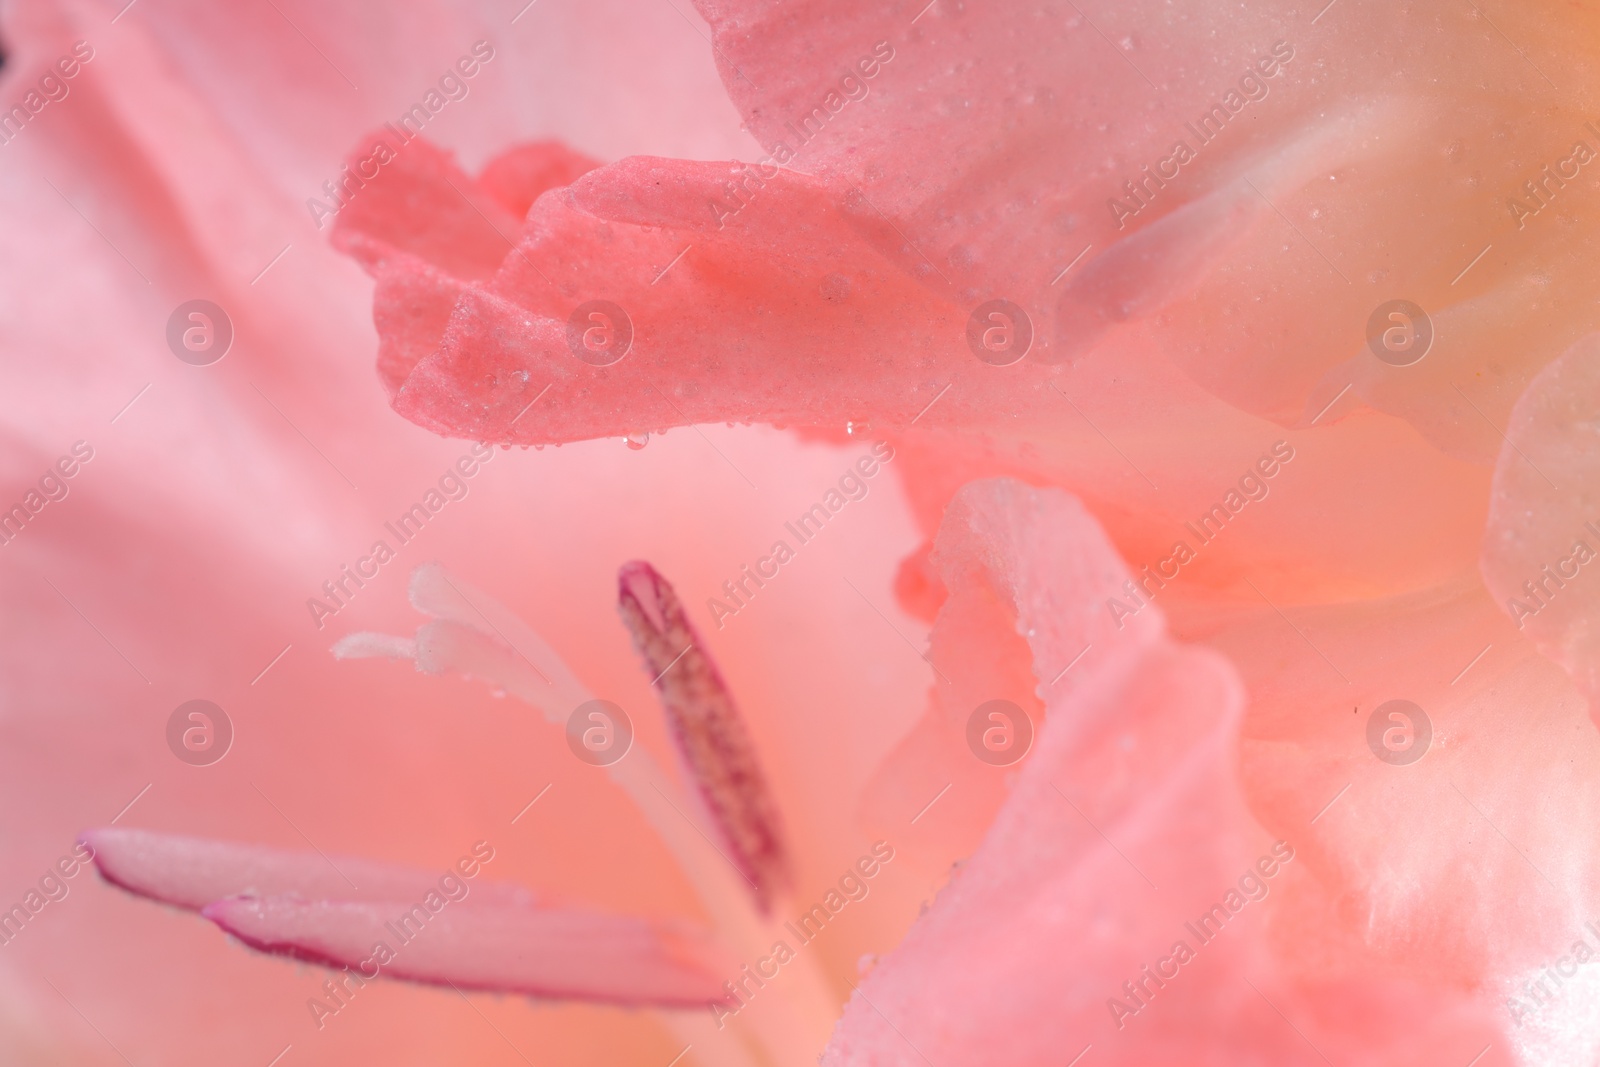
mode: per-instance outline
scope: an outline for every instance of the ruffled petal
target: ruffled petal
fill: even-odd
[[[1093,1049],[1098,1061],[1123,1064],[1322,1063],[1326,1054],[1365,1063],[1403,1063],[1433,1042],[1448,1041],[1469,1059],[1493,1040],[1493,1030],[1469,1022],[1469,999],[1402,979],[1296,986],[1269,952],[1261,922],[1305,874],[1294,838],[1270,842],[1249,822],[1237,784],[1233,749],[1244,693],[1232,668],[1216,653],[1180,645],[1166,636],[1160,609],[1145,603],[1118,628],[1105,603],[1129,596],[1131,577],[1091,518],[1068,496],[1005,482],[970,485],[954,501],[933,553],[949,595],[936,629],[954,633],[968,620],[961,645],[934,645],[940,670],[961,679],[985,658],[1023,640],[1033,656],[1033,685],[1047,709],[1035,744],[985,838],[896,950],[866,976],[846,1010],[824,1064],[1058,1064]]]

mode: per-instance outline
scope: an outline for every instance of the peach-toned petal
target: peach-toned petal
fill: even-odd
[[[984,841],[901,945],[867,977],[845,1014],[826,1063],[868,1062],[871,1049],[885,1062],[911,1062],[919,1052],[937,1062],[1054,1063],[1089,1044],[1116,1041],[1119,1028],[1107,1000],[1126,996],[1119,985],[1185,935],[1183,921],[1200,915],[1251,864],[1243,805],[1231,781],[1231,740],[1243,696],[1230,668],[1214,654],[1181,648],[1164,637],[1159,611],[1149,608],[1121,631],[1106,628],[1103,598],[1117,594],[1128,574],[1089,516],[1071,498],[1004,481],[971,485],[957,496],[934,551],[951,596],[940,617],[974,610],[973,601],[991,597],[1009,619],[1005,630],[966,631],[963,647],[934,647],[953,666],[1023,636],[1034,653],[1034,685],[1050,708],[1020,776]],[[1188,975],[1121,1038],[1154,1056],[1184,1052],[1195,1063],[1227,1050],[1222,1032],[1249,1026],[1253,1040],[1265,1009],[1238,976],[1260,952],[1251,937],[1239,937],[1200,952],[1207,975]],[[1087,644],[1094,647],[1065,678],[1056,676]],[[1267,1040],[1285,1056],[1294,1046],[1262,1028]],[[1197,1032],[1197,1019],[1218,1019],[1216,1033]]]
[[[1105,598],[1126,595],[1127,572],[1089,517],[1070,498],[1001,481],[968,486],[954,502],[933,554],[950,594],[935,631],[961,632],[966,647],[935,644],[936,662],[960,679],[1004,644],[1026,641],[1034,657],[1034,680],[1048,708],[1038,741],[984,840],[900,946],[861,982],[824,1061],[829,1064],[1058,1064],[1091,1048],[1099,1061],[1120,1064],[1322,1063],[1330,1055],[1365,1064],[1403,1064],[1444,1041],[1468,1059],[1494,1045],[1494,1030],[1473,1020],[1471,999],[1400,978],[1295,987],[1268,951],[1260,921],[1277,908],[1287,888],[1305,880],[1296,837],[1270,844],[1249,824],[1235,783],[1232,746],[1243,694],[1233,670],[1216,654],[1178,645],[1164,635],[1160,609],[1146,604],[1122,631],[1106,627]],[[1230,891],[1240,900],[1223,930],[1197,933],[1193,925]],[[1092,637],[1092,650],[1058,681],[1057,664]],[[1272,904],[1245,903],[1245,874]],[[1174,963],[1180,940],[1195,958]],[[1146,978],[1145,966],[1156,967],[1167,981]]]
[[[1114,341],[1128,363],[1149,361],[1162,348],[1204,386],[1238,407],[1292,425],[1356,378],[1363,394],[1459,454],[1488,458],[1482,420],[1439,418],[1439,372],[1372,374],[1363,329],[1378,305],[1401,296],[1435,314],[1458,381],[1489,388],[1477,399],[1491,421],[1503,415],[1528,377],[1596,321],[1585,299],[1597,279],[1576,221],[1600,214],[1591,179],[1564,162],[1565,180],[1540,174],[1595,138],[1548,70],[1586,70],[1587,15],[1548,7],[1518,11],[1515,48],[1477,7],[1395,13],[1383,26],[1397,50],[1368,48],[1372,28],[1355,16],[1311,20],[1293,3],[1177,10],[1149,3],[1096,12],[1066,2],[985,11],[940,1],[861,7],[824,0],[776,7],[751,0],[702,0],[724,83],[768,154],[855,196],[863,224],[887,215],[897,228],[880,247],[931,289],[971,305],[991,294],[1009,297],[1035,317],[1044,351],[1057,360]],[[1528,179],[1545,182],[1543,200],[1525,192]],[[1515,296],[1537,291],[1537,311]],[[1332,368],[1355,363],[1334,383]]]
[[[1469,574],[1456,583],[1410,596],[1279,611],[1259,600],[1230,603],[1181,596],[1166,605],[1181,631],[1221,649],[1240,668],[1252,697],[1243,730],[1241,779],[1253,811],[1270,832],[1296,841],[1305,878],[1288,886],[1272,915],[1273,944],[1298,979],[1361,983],[1381,974],[1484,1001],[1477,1014],[1507,1035],[1525,1063],[1588,1064],[1599,1030],[1571,1018],[1576,989],[1553,1008],[1533,1010],[1551,996],[1531,987],[1581,940],[1600,944],[1586,924],[1600,919],[1594,888],[1598,857],[1580,828],[1600,817],[1600,745],[1573,682],[1524,641]],[[1408,700],[1426,714],[1426,728],[1409,713],[1395,719],[1387,703]],[[1551,1059],[1535,1053],[1553,1039],[1569,1051]],[[1379,754],[1421,752],[1413,762],[1391,763]]]

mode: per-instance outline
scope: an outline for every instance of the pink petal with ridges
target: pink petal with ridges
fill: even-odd
[[[1038,368],[1023,370],[1021,387],[974,359],[964,340],[965,312],[932,297],[859,238],[828,190],[799,175],[777,174],[760,187],[758,202],[718,225],[710,201],[732,202],[725,190],[739,166],[634,157],[590,173],[569,189],[543,197],[531,210],[523,238],[492,283],[463,293],[436,354],[420,362],[395,401],[401,414],[439,432],[496,441],[547,443],[714,421],[753,421],[805,426],[870,411],[883,425],[908,425],[948,383],[953,409],[973,416],[1004,395],[1010,405],[1044,407],[1050,398]],[[596,299],[618,305],[632,326],[631,342],[617,363],[601,366],[584,363],[569,345],[568,321],[580,306]],[[803,389],[775,370],[803,366]],[[551,389],[534,410],[525,409],[548,385]]]
[[[546,190],[571,180],[597,164],[557,142],[542,142],[515,146],[489,162],[480,184],[459,168],[451,155],[419,137],[401,147],[391,130],[370,133],[346,164],[358,176],[376,170],[335,218],[331,233],[332,244],[355,257],[377,281],[373,314],[380,340],[379,374],[392,393],[398,390],[418,361],[435,351],[456,303],[469,283],[490,279],[515,244],[527,206]],[[379,143],[399,148],[392,159],[378,167],[372,149]]]

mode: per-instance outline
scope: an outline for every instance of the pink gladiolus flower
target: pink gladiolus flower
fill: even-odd
[[[23,0],[0,13],[0,187],[8,268],[6,472],[0,483],[8,822],[0,916],[1,1060],[22,1063],[634,1063],[739,1065],[1592,1064],[1600,1054],[1600,853],[1588,844],[1600,779],[1600,346],[1589,233],[1600,217],[1600,106],[1593,99],[1596,17],[1577,6],[1406,8],[1322,5],[729,2],[407,6]]]

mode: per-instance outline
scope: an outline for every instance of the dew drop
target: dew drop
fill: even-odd
[[[644,448],[648,444],[650,437],[649,432],[641,432],[628,434],[624,439],[627,446],[630,450],[639,450]]]
[[[865,421],[848,421],[845,428],[846,434],[850,436],[860,436],[870,431],[871,427],[869,422]]]

